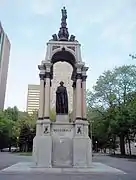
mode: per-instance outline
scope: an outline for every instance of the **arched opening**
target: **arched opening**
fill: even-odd
[[[51,61],[53,64],[52,69],[51,67],[52,75],[52,79],[51,96],[51,103],[53,110],[55,107],[56,101],[56,97],[53,95],[56,94],[56,87],[59,86],[59,82],[62,81],[64,82],[64,86],[66,86],[68,94],[68,101],[69,111],[70,113],[73,109],[73,90],[72,86],[73,82],[71,79],[73,73],[75,68],[75,57],[70,52],[63,50],[58,52],[53,55]]]
[[[76,61],[74,55],[68,51],[64,51],[66,50],[64,49],[61,51],[56,52],[52,57],[51,62],[52,64],[53,62],[53,64],[59,61],[63,61],[62,62],[64,61],[72,65],[74,69]]]

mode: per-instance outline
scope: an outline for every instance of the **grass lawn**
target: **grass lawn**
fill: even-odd
[[[136,155],[126,155],[116,154],[114,155],[113,153],[112,155],[108,155],[110,156],[120,158],[125,158],[132,159],[136,159]]]
[[[32,156],[32,152],[20,152],[16,153],[17,155],[24,156]]]

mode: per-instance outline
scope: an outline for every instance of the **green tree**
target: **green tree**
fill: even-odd
[[[93,88],[93,92],[89,92],[90,96],[88,100],[87,98],[87,104],[92,107],[94,108],[94,107],[99,111],[100,108],[105,109],[106,113],[105,115],[103,114],[109,125],[108,126],[109,134],[116,136],[119,136],[120,140],[120,146],[121,154],[125,154],[125,138],[127,138],[128,139],[131,133],[132,129],[132,122],[129,113],[127,103],[128,95],[131,93],[135,93],[136,91],[136,66],[124,66],[116,68],[115,68],[111,71],[107,71],[102,74],[98,79],[95,86]]]
[[[9,116],[5,116],[5,112],[4,111],[0,111],[0,145],[1,143],[0,147],[1,149],[7,147],[5,148],[9,147],[9,151],[11,149],[11,145],[16,143],[15,142],[13,131],[14,133],[13,128],[15,124],[14,121],[13,122],[10,118],[9,120]]]
[[[20,145],[20,147],[24,147],[22,148],[26,150],[24,151],[28,151],[32,150],[33,138],[35,136],[36,130],[36,121],[38,117],[38,116],[37,112],[34,112],[31,116],[26,112],[20,112],[16,106],[12,108],[10,108],[10,107],[3,111],[0,111],[0,149],[9,147],[9,150],[11,150],[11,147]]]
[[[54,108],[50,110],[50,120],[52,121],[56,121],[56,112]]]
[[[15,105],[13,108],[9,107],[4,111],[5,115],[7,118],[12,120],[13,121],[17,121],[18,119],[19,111],[17,107]]]
[[[4,115],[3,111],[0,111],[0,148],[1,150],[6,147],[8,146],[9,136],[8,127],[7,129],[8,126],[7,125],[8,123],[4,116]]]
[[[26,151],[32,151],[33,139],[36,133],[36,121],[38,117],[38,116],[37,112],[35,112],[31,115],[25,114],[24,117],[22,116],[23,117],[19,120],[17,125],[16,128],[19,129],[19,140],[18,145],[19,143],[20,151],[28,152]]]

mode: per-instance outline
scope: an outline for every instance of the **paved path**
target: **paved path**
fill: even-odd
[[[12,154],[5,152],[0,152],[0,170],[12,165],[18,162],[31,161],[31,157],[27,157],[19,156],[15,155],[14,153]]]
[[[136,160],[131,160],[116,158],[105,156],[98,155],[93,157],[94,161],[99,162],[101,162],[108,165],[122,170],[126,172],[128,174],[123,175],[105,174],[79,174],[81,175],[73,174],[47,174],[45,175],[44,173],[30,174],[6,174],[0,174],[0,180],[43,180],[136,180]],[[2,169],[18,162],[23,161],[31,161],[31,157],[25,157],[17,156],[12,154],[4,153],[0,153],[0,169]]]
[[[132,159],[120,158],[113,157],[100,155],[95,155],[94,157],[94,161],[99,162],[101,162],[105,164],[116,168],[125,171],[123,172],[132,173],[136,173],[136,159]],[[135,179],[136,180],[136,176]]]

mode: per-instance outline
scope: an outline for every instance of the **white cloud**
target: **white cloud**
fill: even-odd
[[[109,19],[109,20],[104,23],[103,26],[103,30],[101,34],[101,38],[106,40],[110,42],[110,44],[117,44],[123,48],[128,49],[126,50],[131,50],[133,46],[134,33],[133,35],[134,27],[135,29],[136,25],[135,10],[132,3],[133,1],[126,0],[125,3],[120,4],[120,8],[118,5],[118,10],[115,12],[113,14]]]
[[[57,1],[60,2],[57,0],[12,0],[11,5],[12,10],[14,7],[15,11],[19,11],[20,12],[32,14],[32,13],[38,15],[47,15],[51,13],[53,13],[53,12],[57,5]],[[6,5],[9,5],[8,1],[11,1],[9,0],[0,0],[0,5],[4,5],[2,6],[6,8]]]
[[[20,34],[26,37],[27,38],[31,38],[35,36],[33,35],[35,35],[33,30],[31,29],[33,28],[27,27],[26,27],[22,26],[24,27],[19,27],[19,31],[18,29],[19,33]]]
[[[38,15],[46,15],[52,13],[53,13],[54,9],[56,5],[56,1],[54,0],[32,0],[34,1],[30,1],[29,4],[30,8],[32,11],[34,13]]]
[[[96,82],[99,77],[104,71],[111,70],[116,66],[120,66],[124,65],[124,59],[120,57],[116,56],[108,57],[109,56],[105,57],[107,56],[103,57],[102,55],[101,59],[97,58],[93,59],[90,64],[91,64],[91,67],[89,68],[87,82],[87,88],[90,89],[94,86]],[[128,63],[128,61],[125,62]]]
[[[110,43],[113,43],[118,44],[124,48],[126,48],[130,50],[132,49],[133,43],[133,35],[132,31],[133,31],[136,25],[136,23],[134,21],[130,22],[132,21],[127,21],[125,18],[124,20],[116,21],[106,24],[106,26],[105,26],[101,35],[102,40],[103,39],[105,39],[109,40]]]
[[[0,5],[1,5],[5,2],[3,0],[0,0]]]
[[[8,1],[6,0],[0,0],[0,9],[5,7],[7,5]]]
[[[80,35],[85,33],[85,29],[87,30],[89,29],[96,24],[98,24],[101,26],[107,25],[108,21],[110,22],[113,18],[117,19],[117,14],[121,12],[121,9],[127,8],[127,4],[129,3],[129,0],[113,0],[115,1],[104,0],[102,1],[98,0],[92,1],[94,0],[86,1],[86,2],[78,0],[79,1],[74,0],[73,3],[72,7],[70,7],[70,16],[72,17],[76,17],[76,26],[80,28],[78,28],[76,30]],[[75,24],[75,21],[72,23]],[[69,12],[69,8],[68,6],[68,10]],[[70,21],[72,21],[71,19]]]

